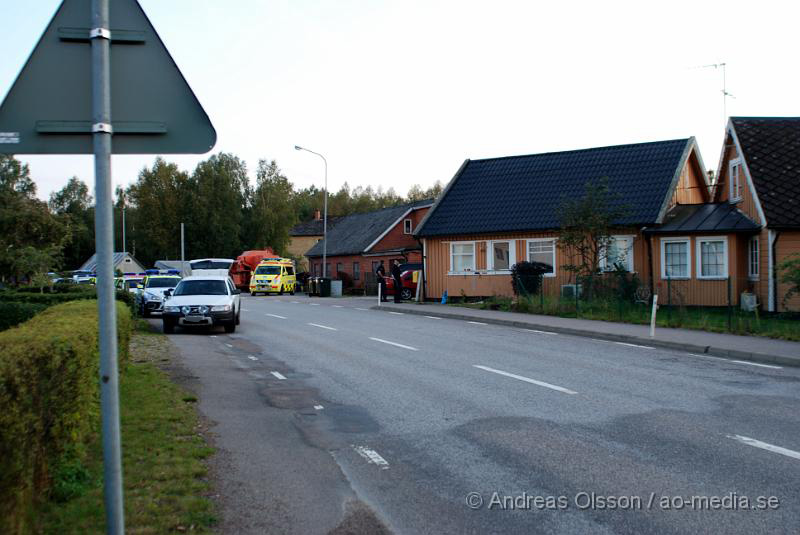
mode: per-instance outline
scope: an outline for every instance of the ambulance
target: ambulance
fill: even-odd
[[[287,292],[293,295],[296,289],[296,277],[294,261],[287,258],[264,258],[255,269],[251,278],[249,287],[251,295],[275,293],[282,294]]]

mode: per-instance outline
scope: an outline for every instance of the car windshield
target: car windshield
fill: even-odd
[[[126,282],[129,288],[138,288],[141,283],[141,281],[139,280],[130,280]]]
[[[223,269],[228,269],[232,266],[230,261],[217,261],[205,260],[203,261],[194,262],[190,264],[193,270],[200,270]]]
[[[182,281],[176,288],[173,294],[175,296],[204,295],[227,295],[227,289],[224,281],[218,280],[194,280],[190,281]]]
[[[152,278],[148,279],[146,287],[150,288],[168,288],[175,287],[181,279],[178,277],[160,277],[158,278]]]
[[[278,266],[261,266],[256,269],[255,274],[260,275],[277,275],[281,273],[281,268]]]

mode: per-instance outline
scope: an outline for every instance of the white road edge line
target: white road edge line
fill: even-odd
[[[533,329],[520,329],[521,331],[526,332],[531,332],[540,334],[555,335],[560,334],[555,332],[537,330]]]
[[[482,370],[494,373],[516,379],[533,384],[554,390],[567,394],[577,394],[577,392],[572,390],[548,383],[536,380],[526,377],[480,365],[472,365],[475,367]]]
[[[693,357],[710,359],[728,362],[748,365],[773,369],[783,369],[782,366],[764,364],[746,361],[728,359],[723,357],[719,357],[710,355],[702,355],[689,353],[688,355]]]
[[[655,349],[654,347],[635,344],[622,342],[612,342],[619,345],[622,345],[632,347],[641,348],[653,350]]]
[[[370,337],[371,340],[398,347],[413,351],[418,351],[418,349],[413,347],[393,342],[378,338],[372,337]]]
[[[324,329],[335,331],[339,330],[338,329],[331,327],[313,323],[308,323],[308,325],[313,326]]]
[[[356,310],[366,311],[370,310],[369,309],[357,307],[356,306]]]
[[[286,377],[280,373],[276,371],[271,371],[273,372],[270,372],[273,376],[280,380],[286,380]]]
[[[378,466],[383,470],[389,469],[389,463],[381,456],[374,450],[371,449],[364,446],[352,446],[356,452],[370,463]]]
[[[468,323],[478,325],[488,325],[487,323],[475,321],[468,321]]]
[[[426,318],[439,320],[443,318],[440,317],[432,316],[425,315],[424,317]]]
[[[257,361],[260,360],[256,357],[252,355],[248,355],[248,358],[253,361]]]
[[[287,319],[286,317],[274,314],[268,313],[267,313],[264,315],[280,319]]]
[[[800,460],[800,452],[777,446],[751,438],[739,435],[727,435],[727,437],[747,445],[766,450],[771,452],[780,454],[795,459]]]
[[[340,305],[332,305],[332,307],[337,308],[344,308],[344,306]]]
[[[322,410],[324,407],[321,405],[314,405],[314,409],[317,410]]]
[[[404,315],[404,313],[399,312],[389,311],[389,314],[398,315]]]

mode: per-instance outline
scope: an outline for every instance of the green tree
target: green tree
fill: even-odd
[[[619,203],[619,196],[610,191],[607,177],[585,182],[583,196],[576,198],[565,198],[559,208],[560,227],[558,246],[570,260],[570,264],[564,264],[562,268],[582,279],[584,295],[592,296],[596,290],[601,261],[610,245],[612,231],[617,222],[626,215],[627,209]]]
[[[0,278],[7,280],[12,276],[18,278],[25,275],[20,262],[21,255],[27,254],[30,247],[44,251],[52,256],[54,262],[50,265],[55,268],[58,264],[60,250],[69,238],[70,227],[51,213],[46,203],[36,198],[36,188],[27,165],[20,162],[11,155],[0,155]]]
[[[63,265],[73,268],[78,268],[95,250],[94,231],[94,210],[88,186],[76,177],[72,177],[62,189],[51,194],[49,204],[50,210],[59,217],[69,227],[71,238],[64,248],[63,255]]]
[[[143,169],[139,174],[137,181],[129,187],[125,195],[126,201],[136,209],[131,213],[125,212],[130,225],[129,240],[137,245],[132,250],[137,258],[147,265],[152,265],[157,259],[172,258],[180,258],[180,225],[186,213],[187,196],[190,189],[188,173],[179,170],[176,164],[167,162],[159,157],[155,161],[152,167]]]
[[[292,201],[293,192],[292,185],[282,173],[275,160],[269,161],[263,159],[259,161],[256,176],[256,185],[251,203],[249,229],[248,238],[245,243],[248,248],[259,249],[270,247],[275,251],[281,254],[285,253],[289,240],[289,231],[296,221],[296,215]]]
[[[781,271],[780,281],[789,285],[789,288],[783,299],[784,308],[788,308],[788,302],[794,294],[800,294],[800,254],[795,253],[786,257],[778,266],[779,273]]]
[[[427,189],[423,189],[420,185],[414,184],[409,190],[407,197],[407,202],[413,202],[431,199],[435,200],[440,196],[443,190],[442,182],[437,180],[434,185]]]
[[[250,209],[249,202],[252,196],[245,163],[233,154],[219,153],[198,164],[189,181],[189,210],[186,227],[187,237],[187,256],[191,258],[206,257],[225,257],[236,258],[243,250],[243,238],[247,238],[247,229],[245,224],[245,212]]]

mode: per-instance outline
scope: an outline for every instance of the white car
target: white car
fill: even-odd
[[[175,326],[188,327],[223,325],[226,332],[233,333],[240,320],[240,291],[234,287],[228,276],[222,276],[201,275],[187,277],[181,280],[174,290],[165,292],[165,299],[162,317],[164,333],[173,333]]]

